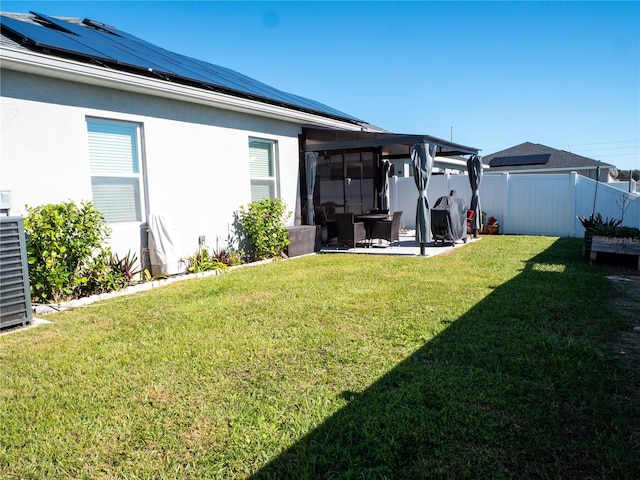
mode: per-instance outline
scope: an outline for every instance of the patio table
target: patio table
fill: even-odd
[[[386,220],[390,219],[389,214],[384,214],[363,214],[355,216],[356,221],[360,221],[364,222],[365,226],[366,233],[367,239],[369,240],[369,244],[371,247],[371,240],[372,240],[371,236],[373,224],[378,221],[382,220]]]

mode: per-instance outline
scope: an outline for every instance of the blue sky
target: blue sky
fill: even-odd
[[[2,11],[26,12],[30,10],[54,16],[73,16],[101,21],[165,48],[236,70],[285,91],[308,97],[396,133],[428,134],[479,148],[486,155],[528,141],[570,151],[627,169],[640,169],[640,2],[607,1],[603,2],[251,2],[175,1],[1,1]]]

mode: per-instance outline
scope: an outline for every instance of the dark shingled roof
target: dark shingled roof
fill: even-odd
[[[614,168],[614,166],[586,157],[562,150],[555,149],[544,145],[528,142],[526,142],[515,146],[489,155],[483,156],[483,162],[491,166],[491,171],[508,171],[542,169],[580,169],[600,167],[603,168]],[[535,162],[527,162],[527,157],[532,159],[539,158],[543,155],[549,155],[548,159],[545,163]],[[519,160],[519,162],[517,157],[526,157]],[[505,163],[510,163],[510,165],[501,165]],[[492,164],[493,159],[497,165]]]

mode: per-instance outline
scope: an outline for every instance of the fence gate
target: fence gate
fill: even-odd
[[[24,226],[22,217],[0,217],[0,328],[22,324],[25,325],[32,320],[31,298],[30,293]]]

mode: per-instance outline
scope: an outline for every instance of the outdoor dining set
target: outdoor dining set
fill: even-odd
[[[374,245],[373,240],[379,240],[377,246],[393,246],[393,242],[399,242],[400,220],[403,212],[399,211],[390,214],[388,210],[373,209],[361,214],[355,214],[351,212],[334,214],[330,217],[322,210],[316,211],[316,222],[323,229],[322,236],[323,243],[335,243],[352,247],[359,245],[370,247]],[[385,240],[387,244],[382,245],[381,240]]]

